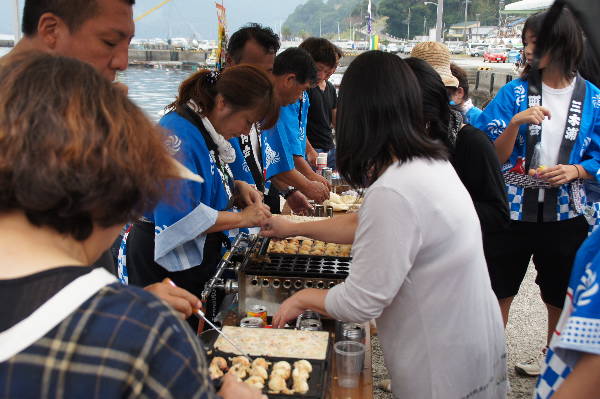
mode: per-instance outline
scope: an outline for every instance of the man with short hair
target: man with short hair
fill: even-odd
[[[264,167],[266,179],[272,179],[278,183],[293,187],[286,195],[288,196],[297,189],[303,192],[311,193],[311,187],[304,184],[316,186],[320,191],[321,195],[329,195],[328,189],[322,182],[309,180],[296,169],[296,154],[294,145],[291,141],[298,140],[299,124],[299,109],[293,106],[298,103],[298,98],[304,95],[305,91],[315,83],[317,76],[316,67],[311,57],[305,50],[298,48],[289,48],[276,57],[273,70],[273,79],[277,95],[281,106],[279,120],[274,128],[262,132]]]
[[[316,157],[316,153],[327,153],[327,166],[336,170],[335,159],[335,145],[333,131],[335,124],[337,101],[337,95],[335,87],[328,80],[336,70],[343,53],[340,49],[328,40],[323,38],[312,38],[305,39],[299,46],[306,50],[312,57],[316,64],[318,73],[318,80],[316,86],[307,91],[311,105],[308,112],[307,129],[307,157],[309,161]]]
[[[25,36],[10,53],[0,59],[0,67],[11,62],[11,58],[28,51],[39,51],[78,59],[91,65],[103,76],[110,81],[114,81],[117,71],[124,71],[128,65],[128,46],[134,34],[133,7],[135,0],[26,0],[23,15],[23,32]],[[172,285],[168,280],[145,287],[145,289],[168,303],[183,319],[191,316],[192,312],[202,307],[200,300],[187,291]],[[251,399],[266,398],[256,390],[231,378],[227,378],[218,394],[224,398]],[[197,387],[196,397],[207,398],[215,397],[211,387]],[[170,362],[175,356],[179,361],[182,357],[174,350],[162,359]],[[109,253],[100,259],[112,265],[112,258]],[[109,351],[102,355],[107,361],[112,362]],[[196,372],[206,373],[205,368]],[[147,378],[152,375],[146,370]]]
[[[0,63],[10,62],[11,57],[26,51],[39,51],[75,58],[91,65],[108,80],[113,81],[117,72],[125,70],[128,65],[128,48],[135,31],[133,16],[133,6],[136,0],[27,0],[24,6],[22,27],[24,36],[10,53],[3,57]],[[173,286],[167,281],[144,287],[168,303],[184,318],[190,317],[194,309],[201,307],[200,300],[187,291]],[[115,274],[114,261],[109,250],[95,263],[105,267]]]
[[[269,185],[265,180],[266,169],[271,169],[272,164],[267,165],[267,160],[285,159],[274,157],[271,152],[264,152],[269,147],[272,151],[275,146],[284,145],[286,152],[291,145],[287,136],[281,139],[272,134],[259,137],[255,126],[251,131],[249,136],[230,140],[237,153],[236,161],[230,165],[235,176],[240,179],[256,185],[259,190],[267,191],[265,202],[269,204],[273,213],[279,213],[279,190],[282,190],[289,206],[294,212],[303,213],[310,209],[306,197],[321,202],[328,198],[329,190],[324,186],[322,178],[314,173],[306,177],[296,169],[294,163],[280,163],[277,174],[271,174],[267,177],[273,184]],[[257,24],[249,24],[234,33],[229,40],[227,52],[227,65],[252,64],[272,73],[275,55],[279,48],[279,38],[271,29]],[[278,121],[279,129],[276,133],[297,136],[300,128],[298,116],[293,120],[287,119],[289,123],[289,129],[282,129],[283,125]],[[277,92],[286,88],[281,85],[276,88]],[[268,137],[275,142],[269,143],[264,138]],[[281,105],[290,106],[288,102],[283,101]],[[294,102],[299,98],[301,91],[298,96]]]
[[[128,65],[128,50],[129,44],[134,35],[133,6],[136,0],[43,0],[35,1],[29,0],[25,2],[22,25],[24,37],[4,59],[9,60],[11,55],[30,50],[36,50],[75,58],[90,64],[110,81],[114,80],[117,71],[125,70]]]
[[[232,35],[228,42],[226,61],[226,65],[250,64],[261,68],[270,73],[273,71],[273,65],[276,54],[280,47],[279,38],[271,29],[256,23],[251,23],[241,28]]]

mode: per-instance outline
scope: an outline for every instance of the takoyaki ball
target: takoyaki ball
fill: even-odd
[[[271,372],[270,377],[273,378],[274,376],[278,376],[286,380],[290,377],[291,373],[291,372],[285,369],[280,368],[278,369],[273,369]]]
[[[273,369],[277,369],[282,368],[291,371],[292,367],[289,362],[285,361],[278,361],[273,365]]]
[[[309,376],[309,372],[306,369],[302,368],[300,369],[295,367],[292,373],[292,377],[294,380],[300,378],[308,380]]]
[[[252,376],[243,382],[261,391],[264,387],[264,380],[261,378],[257,376]]]
[[[271,377],[269,381],[268,386],[270,393],[272,393],[276,394],[287,389],[287,386],[285,380],[281,376],[277,375],[271,375]]]
[[[306,379],[299,378],[295,379],[294,378],[293,386],[292,388],[295,393],[304,394],[308,392],[309,391],[309,387],[308,383]]]
[[[241,379],[242,379],[246,378],[247,374],[247,366],[237,363],[239,364],[235,364],[229,369],[228,374],[232,374],[236,376]]]
[[[253,360],[252,365],[252,367],[263,367],[264,369],[268,369],[271,364],[271,362],[269,362],[265,359],[261,357]]]
[[[216,357],[211,360],[210,366],[214,366],[213,365],[217,367],[221,370],[224,370],[228,368],[227,361],[222,357]]]
[[[252,376],[256,376],[260,377],[264,380],[268,379],[268,375],[267,371],[264,367],[258,366],[253,366],[249,371],[249,375]]]
[[[234,365],[238,364],[242,365],[247,368],[248,367],[251,365],[250,361],[247,357],[243,356],[237,356],[235,357],[230,359],[233,366]]]
[[[294,362],[294,368],[299,369],[303,369],[310,373],[312,372],[312,365],[309,361],[305,360],[301,360]]]
[[[224,374],[223,370],[221,370],[218,366],[214,365],[210,365],[209,368],[209,376],[211,380],[217,379],[223,376]]]

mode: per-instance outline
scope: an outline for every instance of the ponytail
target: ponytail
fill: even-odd
[[[266,72],[256,67],[249,65],[239,65],[226,68],[223,72],[216,72],[204,69],[197,72],[181,83],[176,100],[166,107],[167,112],[177,110],[192,100],[204,116],[208,115],[215,107],[217,95],[221,95],[227,105],[236,111],[251,109],[257,109],[262,129],[268,129],[275,125],[279,115],[279,106],[276,100],[273,84]]]

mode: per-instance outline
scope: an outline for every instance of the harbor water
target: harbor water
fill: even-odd
[[[131,68],[118,74],[117,80],[122,83],[128,86],[128,94],[131,100],[144,110],[153,121],[157,122],[164,113],[164,108],[175,100],[180,83],[188,77],[192,72],[179,70]]]

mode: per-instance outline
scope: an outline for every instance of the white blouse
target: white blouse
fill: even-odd
[[[337,319],[358,322],[376,319],[385,359],[391,377],[394,396],[398,398],[431,398],[436,399],[471,398],[505,398],[507,389],[504,329],[498,303],[492,290],[483,252],[480,226],[471,198],[449,162],[417,159],[401,165],[393,165],[368,189],[359,216],[359,223],[355,237],[351,272],[346,281],[330,290],[326,298],[326,311]]]

